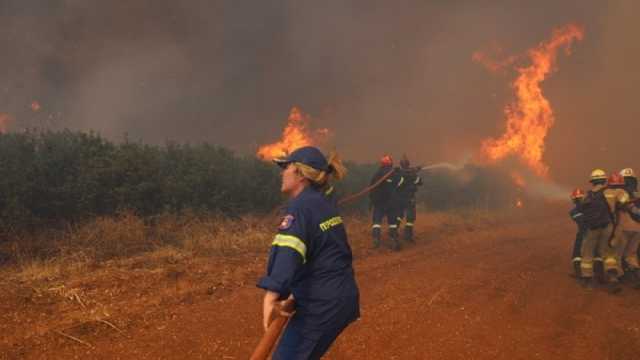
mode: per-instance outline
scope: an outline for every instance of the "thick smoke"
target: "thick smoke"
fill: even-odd
[[[346,159],[371,162],[384,153],[408,154],[414,162],[426,164],[453,161],[478,150],[481,140],[503,133],[502,109],[512,96],[509,84],[514,74],[495,77],[470,60],[474,51],[496,45],[506,54],[518,54],[544,40],[553,28],[573,21],[586,27],[585,40],[575,47],[573,56],[560,59],[558,72],[542,85],[558,119],[548,136],[546,158],[552,178],[563,184],[582,183],[593,166],[611,170],[634,165],[635,127],[640,112],[635,103],[635,86],[639,82],[640,44],[631,36],[640,32],[640,24],[634,19],[640,8],[636,1],[498,1],[489,3],[468,0],[391,2],[379,0],[311,2],[290,1],[270,2],[240,0],[212,1],[127,0],[121,1],[73,0],[3,0],[0,5],[2,60],[0,112],[11,116],[10,130],[31,127],[65,128],[95,130],[115,140],[123,136],[158,143],[167,139],[196,142],[207,141],[248,153],[278,138],[291,107],[296,105],[334,133],[335,145]],[[35,112],[30,105],[36,99],[42,108]]]

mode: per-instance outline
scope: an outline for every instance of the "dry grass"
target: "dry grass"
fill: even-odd
[[[22,281],[36,281],[53,279],[59,277],[61,272],[62,266],[60,262],[55,260],[41,260],[36,259],[20,264],[20,269],[19,276]]]
[[[86,271],[111,260],[121,260],[144,257],[144,262],[166,264],[177,263],[187,257],[223,256],[247,253],[266,254],[278,221],[270,217],[247,216],[233,220],[219,216],[165,215],[147,221],[127,211],[114,217],[104,217],[64,229],[35,235],[16,235],[0,249],[9,262],[13,271],[18,271],[18,278],[25,281],[51,280]],[[452,212],[426,213],[419,214],[418,223],[429,228],[441,227],[454,228],[494,224],[510,214],[495,214],[471,209]],[[370,218],[362,216],[344,216],[352,248],[357,255],[370,246]]]
[[[67,252],[74,252],[78,249],[81,249],[87,253],[89,257],[98,261],[102,261],[118,257],[127,257],[153,248],[153,244],[147,235],[148,229],[142,218],[138,217],[131,213],[122,213],[115,217],[101,217],[82,225],[68,229],[62,236],[61,247]]]
[[[19,270],[21,279],[38,280],[59,278],[65,274],[79,272],[111,260],[126,259],[142,254],[150,257],[149,261],[158,260],[170,263],[182,257],[217,256],[226,256],[239,253],[266,251],[274,233],[276,220],[263,217],[248,216],[233,220],[217,216],[203,217],[192,215],[183,216],[167,215],[147,220],[128,212],[112,217],[102,217],[60,230],[53,230],[38,234],[15,234],[2,244],[0,251],[9,267]]]
[[[266,249],[273,235],[275,227],[271,222],[263,218],[259,218],[254,216],[248,216],[235,220],[231,220],[223,218],[213,218],[197,219],[192,222],[179,233],[178,242],[183,249],[197,255],[228,254],[251,251],[258,251]]]

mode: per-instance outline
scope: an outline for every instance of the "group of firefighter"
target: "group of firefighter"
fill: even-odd
[[[406,155],[400,160],[400,167],[394,167],[393,157],[385,154],[380,160],[380,166],[371,180],[370,204],[372,208],[372,248],[379,248],[382,240],[382,223],[385,218],[388,226],[388,235],[391,249],[398,252],[402,247],[399,234],[399,227],[404,223],[403,240],[409,243],[413,243],[414,227],[416,216],[416,202],[415,197],[418,187],[422,185],[422,180],[419,174],[421,167],[412,167]]]
[[[623,279],[630,282],[634,288],[640,289],[640,265],[638,259],[640,236],[640,194],[638,190],[638,180],[632,168],[626,168],[618,172],[608,174],[600,169],[593,170],[590,177],[591,189],[586,192],[580,189],[575,189],[570,196],[575,206],[569,213],[578,228],[573,250],[572,261],[576,277],[583,286],[590,288],[599,283],[605,284],[609,292],[614,293],[621,291],[620,283]]]

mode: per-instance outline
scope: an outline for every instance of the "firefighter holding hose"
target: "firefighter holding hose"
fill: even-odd
[[[331,178],[340,180],[347,172],[335,152],[327,158],[316,148],[308,146],[296,150],[286,157],[273,160],[282,168],[282,180],[281,191],[289,197],[285,213],[271,247],[266,274],[259,282],[257,286],[265,290],[263,305],[263,324],[266,331],[275,314],[289,316],[290,320],[274,352],[273,359],[319,359],[348,325],[359,317],[359,294],[352,265],[352,252],[348,241],[345,227],[334,202],[325,196]],[[295,311],[283,313],[281,309],[288,307],[295,300]]]
[[[371,180],[371,184],[377,184],[381,179],[387,178],[370,192],[370,200],[372,207],[372,234],[373,248],[378,248],[381,242],[382,222],[385,217],[387,220],[389,237],[391,241],[393,250],[398,251],[401,247],[398,237],[398,213],[397,190],[404,180],[398,171],[394,170],[393,165],[393,158],[389,155],[384,155],[380,160],[380,165],[377,171],[373,176]]]

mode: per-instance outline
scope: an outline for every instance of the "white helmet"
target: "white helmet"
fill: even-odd
[[[620,173],[623,177],[627,177],[636,178],[636,177],[634,173],[633,169],[629,168],[626,168],[622,170],[621,169]]]

